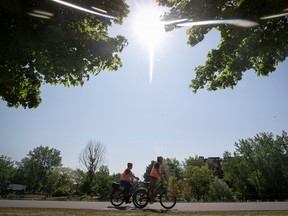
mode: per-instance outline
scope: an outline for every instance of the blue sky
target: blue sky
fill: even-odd
[[[46,84],[42,88],[42,103],[37,109],[7,108],[4,101],[0,101],[0,116],[1,120],[0,141],[0,153],[19,161],[32,149],[41,145],[57,149],[61,151],[63,166],[79,168],[79,155],[90,140],[98,141],[106,146],[106,157],[105,164],[109,166],[110,173],[122,172],[128,162],[133,162],[135,175],[141,176],[144,172],[147,165],[159,155],[183,161],[190,156],[222,156],[225,151],[234,152],[234,143],[242,139],[252,137],[261,132],[272,132],[275,136],[288,129],[287,101],[288,85],[287,61],[279,64],[276,71],[267,77],[257,77],[253,71],[247,71],[240,82],[233,90],[229,89],[212,92],[201,90],[195,94],[187,87],[195,76],[194,67],[204,64],[208,50],[216,46],[219,41],[219,36],[216,31],[209,34],[202,43],[192,48],[186,44],[187,38],[184,28],[167,33],[155,51],[153,80],[149,80],[149,57],[147,47],[138,40],[132,29],[136,1],[126,1],[132,8],[128,19],[123,20],[125,25],[111,29],[111,34],[122,34],[128,39],[129,44],[120,55],[124,66],[117,72],[104,71],[97,76],[92,78],[82,87],[65,88],[61,86],[51,86]]]

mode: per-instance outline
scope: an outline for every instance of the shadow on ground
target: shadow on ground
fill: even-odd
[[[133,207],[129,206],[121,206],[117,207],[113,206],[109,206],[106,208],[121,210],[133,210],[147,212],[163,213],[165,213],[170,211],[172,210],[162,209],[157,209],[147,208],[147,207],[142,209],[140,208]]]

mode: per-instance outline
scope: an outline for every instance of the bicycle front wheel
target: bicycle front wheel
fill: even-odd
[[[174,207],[176,203],[176,198],[175,194],[171,191],[167,189],[165,189],[160,195],[160,203],[162,207],[166,209],[170,209]]]
[[[133,195],[133,203],[135,207],[140,208],[145,208],[143,207],[147,206],[148,202],[148,194],[146,190],[144,189],[138,189],[138,191],[137,189]]]
[[[124,195],[122,191],[120,190],[113,190],[110,195],[110,201],[113,206],[118,206],[122,205],[122,204],[124,201]]]

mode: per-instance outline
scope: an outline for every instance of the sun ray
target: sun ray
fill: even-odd
[[[149,79],[151,85],[153,77],[154,61],[154,47],[152,46],[150,46],[149,51],[150,69],[149,67]]]
[[[139,3],[135,1],[137,8],[134,19],[134,31],[139,42],[143,44],[143,46],[147,48],[148,49],[149,61],[149,79],[150,83],[152,82],[154,69],[154,54],[156,49],[161,43],[165,34],[164,23],[160,21],[160,16],[162,12],[159,8],[148,4],[144,5],[140,5]]]

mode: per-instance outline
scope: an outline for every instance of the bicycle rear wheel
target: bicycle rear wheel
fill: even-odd
[[[176,203],[176,198],[175,194],[171,191],[167,189],[165,189],[160,195],[160,203],[162,207],[166,209],[170,209],[174,207]]]
[[[123,191],[116,189],[118,190],[113,190],[110,195],[110,201],[113,206],[118,206],[122,205],[122,204],[124,201],[124,196]]]
[[[138,191],[137,189],[133,195],[133,203],[135,207],[139,208],[143,208],[147,206],[148,202],[148,194],[146,190],[144,189],[138,189]]]

